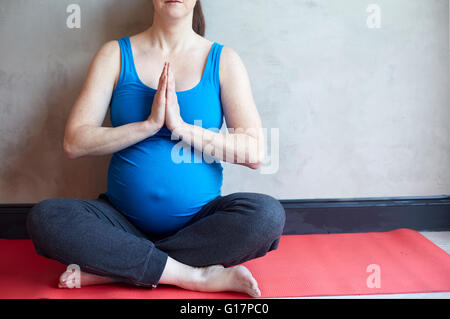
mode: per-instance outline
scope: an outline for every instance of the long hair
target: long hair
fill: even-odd
[[[194,8],[193,17],[193,22],[192,26],[194,31],[198,34],[203,37],[205,36],[205,30],[206,28],[204,16],[200,0],[197,0],[196,4]]]

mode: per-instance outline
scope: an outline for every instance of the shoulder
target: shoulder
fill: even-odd
[[[121,54],[120,53],[120,49],[119,42],[116,40],[111,40],[100,46],[100,47],[97,53],[97,54],[102,56],[105,58],[112,58],[116,57]]]
[[[120,48],[119,44],[117,40],[111,40],[101,45],[97,51],[93,59],[92,63],[99,66],[104,67],[112,67],[117,66],[117,62],[120,61]]]
[[[230,66],[239,64],[243,63],[241,58],[237,52],[232,48],[228,46],[223,45],[221,55],[221,63],[223,62],[224,65]]]
[[[223,84],[229,81],[231,81],[237,77],[241,77],[246,75],[247,71],[243,61],[239,54],[233,48],[224,45],[222,49],[220,60],[219,72],[220,76],[220,83]]]
[[[112,40],[105,43],[100,46],[92,60],[89,73],[98,76],[102,75],[104,79],[105,78],[113,79],[116,84],[118,76],[120,72],[121,58],[120,47],[117,40]]]

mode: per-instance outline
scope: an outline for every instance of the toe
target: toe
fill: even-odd
[[[66,272],[65,272],[60,275],[59,280],[58,287],[63,288],[67,287],[66,283],[67,281],[68,275],[70,275]]]
[[[255,279],[253,279],[250,287],[251,295],[254,297],[260,297],[261,294],[259,289],[258,286],[258,285]]]

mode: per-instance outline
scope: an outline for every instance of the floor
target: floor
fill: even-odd
[[[294,299],[346,299],[408,299],[450,299],[450,290],[449,292],[433,293],[406,294],[365,295],[347,296],[335,296],[313,297],[305,297],[291,298]],[[419,232],[435,244],[450,254],[450,231],[443,232]]]

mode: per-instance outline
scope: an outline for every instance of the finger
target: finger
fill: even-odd
[[[158,85],[157,91],[156,93],[158,97],[161,97],[161,93],[163,90],[164,83],[165,81],[167,65],[167,62],[165,62],[162,73],[161,73]]]
[[[159,82],[158,85],[158,90],[160,90],[163,84],[165,75],[166,73],[167,66],[167,62],[165,62],[162,72],[160,76]]]
[[[161,103],[165,103],[167,94],[167,78],[166,71],[163,76],[162,83],[160,89],[158,93],[159,93],[160,101]],[[167,69],[167,65],[166,67],[165,71]]]
[[[170,63],[169,62],[168,69],[168,90],[173,93],[174,93],[175,89],[174,76],[173,77],[172,67]]]
[[[164,79],[166,75],[167,66],[167,62],[165,62],[164,65],[163,69],[159,78],[158,89],[158,94],[160,90],[161,92],[162,87],[164,83],[165,79]]]
[[[169,78],[170,66],[170,62],[167,63],[166,78],[166,98],[169,98],[170,94],[170,83]]]

